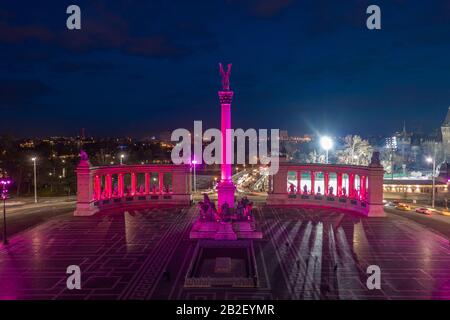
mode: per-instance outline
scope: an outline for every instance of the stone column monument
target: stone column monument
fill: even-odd
[[[222,78],[222,90],[218,92],[219,99],[221,106],[221,132],[222,136],[221,153],[221,179],[217,187],[218,191],[218,206],[219,212],[225,203],[232,209],[234,206],[234,196],[236,187],[232,181],[232,170],[231,159],[227,159],[227,152],[230,152],[229,148],[233,148],[233,142],[228,140],[232,137],[227,137],[227,130],[231,128],[231,104],[234,92],[230,90],[230,85],[229,81],[232,63],[229,63],[225,72],[221,63],[219,65]]]

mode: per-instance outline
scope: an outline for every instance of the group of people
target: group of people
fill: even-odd
[[[231,209],[226,202],[222,205],[220,213],[217,210],[213,201],[211,201],[206,193],[203,196],[203,200],[198,203],[200,210],[200,221],[217,221],[230,222],[234,220],[243,221],[247,220],[251,220],[252,214],[253,203],[248,200],[246,196],[239,200],[235,211]]]

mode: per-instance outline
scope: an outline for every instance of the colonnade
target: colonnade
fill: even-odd
[[[160,165],[153,164],[139,165],[119,165],[92,167],[86,155],[80,162],[76,170],[77,180],[77,203],[75,215],[91,215],[100,210],[115,207],[129,205],[137,205],[145,207],[151,205],[189,205],[191,201],[191,183],[190,179],[189,166],[183,165],[162,164]],[[138,177],[143,175],[143,184],[138,183]],[[126,177],[130,176],[129,183],[126,183]]]
[[[383,179],[384,171],[379,162],[378,154],[376,154],[368,166],[343,165],[331,164],[299,164],[287,162],[284,158],[280,158],[279,172],[269,178],[269,190],[267,204],[277,206],[315,206],[337,208],[353,211],[369,216],[384,216],[383,197]],[[320,184],[324,189],[320,188],[317,179],[319,173],[323,178],[323,186],[321,179]]]

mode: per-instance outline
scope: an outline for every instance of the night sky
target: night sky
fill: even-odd
[[[324,132],[334,135],[353,133],[365,135],[390,133],[401,129],[404,124],[428,132],[441,125],[450,104],[450,1],[396,0],[383,1],[337,0],[268,0],[188,1],[184,0],[142,1],[125,0],[115,1],[51,1],[5,0],[0,3],[0,89],[1,133],[10,133],[20,137],[39,135],[77,135],[83,126],[88,134],[94,135],[146,137],[155,132],[182,127],[191,129],[194,120],[203,120],[206,126],[219,127],[220,118],[217,91],[221,86],[217,62],[232,63],[231,87],[235,92],[233,107],[233,127],[286,129],[293,134]],[[382,31],[371,31],[366,28],[366,7],[371,4],[380,5],[382,12]],[[66,30],[66,7],[71,4],[80,5],[82,13],[82,31]]]

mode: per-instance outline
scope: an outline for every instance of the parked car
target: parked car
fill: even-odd
[[[411,211],[411,207],[408,205],[403,203],[399,203],[395,208],[398,210],[405,211]]]
[[[425,207],[418,207],[420,208],[416,208],[415,212],[423,214],[430,215],[432,214],[432,211],[429,209]]]

